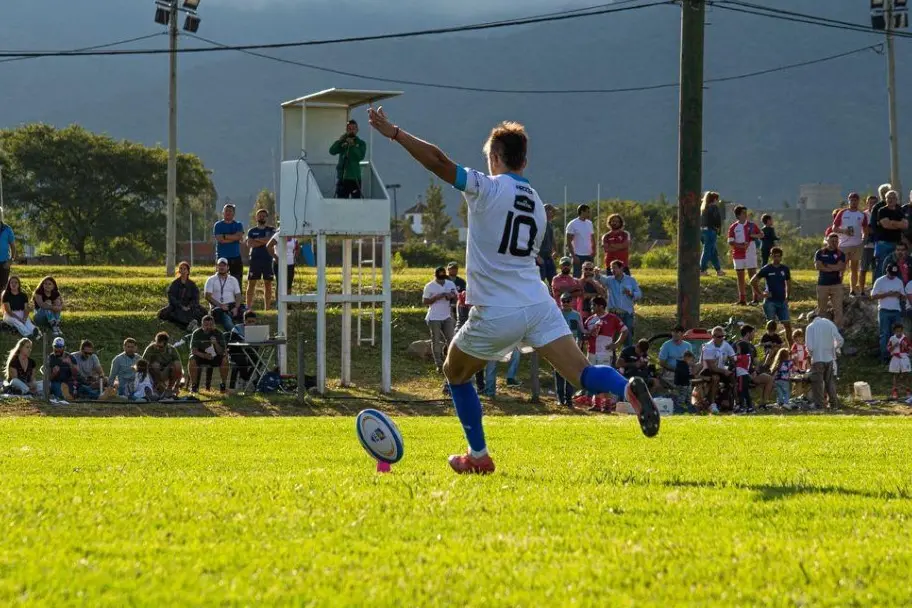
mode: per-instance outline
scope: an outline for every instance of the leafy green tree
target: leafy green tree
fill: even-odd
[[[434,243],[441,242],[446,235],[451,219],[446,211],[443,199],[441,186],[432,179],[430,182],[425,194],[425,202],[426,208],[422,217],[423,238],[430,243]]]
[[[0,131],[0,148],[4,149],[4,179],[9,206],[15,208],[20,230],[35,241],[54,246],[58,252],[74,252],[80,263],[86,263],[90,255],[109,263],[127,259],[135,261],[136,255],[155,255],[158,260],[164,258],[167,169],[167,151],[93,133],[77,125],[59,129],[43,124],[29,124],[18,128]],[[199,158],[191,154],[179,154],[178,159],[178,210],[211,212],[216,196],[210,173]]]
[[[276,221],[276,203],[275,194],[271,191],[267,189],[263,189],[257,196],[251,212],[249,226],[256,226],[256,212],[260,209],[264,209],[270,214],[266,224],[274,225]]]

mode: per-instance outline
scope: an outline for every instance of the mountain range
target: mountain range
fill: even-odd
[[[533,94],[481,93],[373,81],[274,62],[232,51],[179,56],[179,146],[200,156],[212,171],[219,195],[247,205],[260,189],[273,187],[274,158],[280,151],[280,102],[330,87],[396,90],[405,94],[386,104],[391,117],[404,128],[438,144],[462,165],[482,167],[481,143],[493,124],[507,118],[525,123],[532,139],[528,175],[545,200],[562,201],[565,187],[570,201],[594,200],[599,183],[603,198],[655,199],[662,193],[674,200],[677,176],[678,88],[621,93]],[[871,50],[793,70],[706,85],[704,116],[704,187],[720,191],[725,198],[768,209],[796,199],[801,183],[832,183],[848,189],[871,190],[889,177],[885,59]],[[678,81],[681,8],[667,4],[620,13],[476,32],[265,51],[278,57],[375,77],[484,88],[519,89],[579,89],[641,87]],[[62,126],[73,123],[120,138],[165,144],[167,136],[167,55],[120,57],[46,58],[0,63],[0,128],[38,120]],[[562,10],[581,6],[535,0],[521,4],[503,2],[325,1],[202,0],[200,35],[225,44],[262,43],[350,36],[473,23]],[[707,10],[705,75],[707,79],[741,74],[828,56],[882,42],[882,37],[734,13],[713,6]],[[153,21],[154,2],[37,0],[0,6],[0,46],[5,50],[78,48],[161,31]],[[398,210],[405,210],[427,186],[429,176],[398,147],[376,137],[373,157],[385,181],[401,183]],[[901,160],[912,164],[912,118],[903,112],[912,98],[912,80],[904,67],[912,58],[912,40],[896,41]],[[857,0],[770,0],[764,4],[860,23],[868,21],[868,4]],[[168,38],[162,35],[119,48],[165,48]],[[455,217],[457,193],[447,191],[447,202]],[[208,46],[183,36],[181,46]]]

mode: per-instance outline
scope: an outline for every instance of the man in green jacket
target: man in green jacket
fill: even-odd
[[[358,125],[355,120],[349,120],[346,127],[346,132],[330,147],[330,154],[340,156],[337,166],[336,198],[361,198],[361,172],[360,163],[366,155],[366,142],[357,137]]]

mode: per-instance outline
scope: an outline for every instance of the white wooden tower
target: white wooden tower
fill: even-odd
[[[368,140],[367,155],[362,164],[362,199],[335,199],[337,157],[330,155],[329,148],[344,131],[353,109],[397,96],[402,92],[337,89],[329,89],[282,103],[282,155],[279,196],[277,203],[281,229],[277,247],[279,260],[284,260],[288,237],[310,238],[314,241],[317,272],[317,288],[315,293],[288,295],[286,265],[279,263],[278,331],[288,337],[288,303],[316,303],[316,353],[317,389],[324,394],[326,385],[327,304],[342,304],[341,384],[348,385],[351,381],[352,312],[354,303],[358,308],[357,343],[375,342],[376,305],[382,306],[381,331],[381,387],[383,392],[391,391],[391,205],[385,186],[372,162],[373,140],[366,114],[354,116],[359,125],[359,136]],[[329,239],[342,241],[342,287],[340,293],[329,293],[327,286],[327,243]],[[382,241],[382,290],[362,295],[361,281],[365,267],[370,266],[374,284],[376,277],[375,242]],[[352,292],[353,242],[358,240],[358,290]],[[362,312],[369,307],[371,323],[370,337],[362,338]],[[279,354],[281,371],[287,373],[287,349],[282,347]],[[362,259],[362,243],[369,239],[371,244],[369,260]]]

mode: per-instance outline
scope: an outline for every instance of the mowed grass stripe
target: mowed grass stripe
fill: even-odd
[[[488,435],[500,471],[489,478],[456,477],[446,469],[445,455],[465,448],[456,418],[399,418],[407,456],[389,475],[379,477],[354,437],[351,419],[207,420],[129,419],[0,419],[0,514],[6,526],[0,541],[0,601],[50,605],[300,604],[317,605],[708,605],[908,605],[912,600],[912,528],[910,420],[899,419],[668,419],[658,439],[644,439],[633,418],[489,418]]]
[[[109,310],[156,311],[165,305],[167,290],[173,279],[158,275],[110,276],[74,274],[55,275],[69,310],[97,310],[101,306]],[[672,275],[650,271],[640,271],[636,275],[644,294],[640,306],[673,305],[677,302],[676,278]],[[432,275],[432,269],[422,269],[420,273],[409,270],[393,274],[393,306],[421,306],[422,289]],[[703,278],[700,297],[703,304],[734,304],[738,298],[736,282],[733,277]],[[816,296],[816,277],[796,277],[793,281],[791,297],[793,301],[814,300]],[[297,275],[294,286],[295,293],[316,293],[316,271],[308,269]],[[327,276],[328,291],[341,294],[341,276],[335,270]],[[375,289],[366,277],[360,290],[365,294],[380,293],[380,281]],[[27,291],[32,292],[40,278],[22,277]],[[192,278],[203,292],[208,275],[194,274]],[[257,302],[262,305],[261,284]]]

